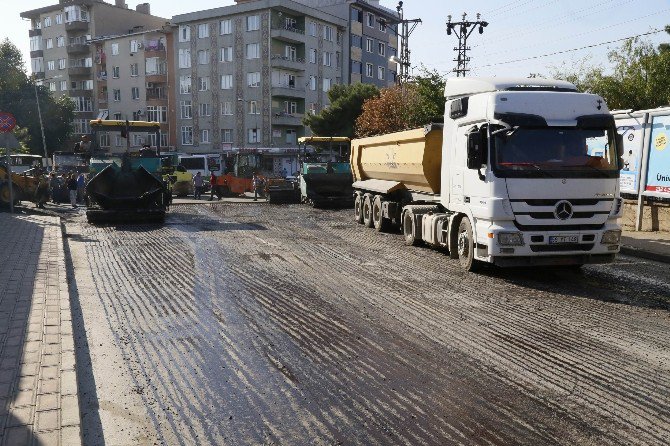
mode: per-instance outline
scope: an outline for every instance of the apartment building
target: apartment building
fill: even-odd
[[[398,56],[398,12],[380,5],[380,0],[295,0],[342,18],[348,21],[348,32],[345,39],[347,43],[345,47],[345,83],[364,83],[373,84],[381,88],[393,85],[396,81],[398,68],[396,63],[389,60],[392,56]]]
[[[274,170],[278,171],[297,154],[297,139],[308,131],[301,123],[305,113],[316,113],[328,104],[327,92],[333,85],[345,82],[343,44],[347,21],[291,0],[237,0],[236,5],[175,16],[172,20],[175,30],[176,89],[174,89],[179,150],[191,153],[205,153],[244,149],[276,154]]]
[[[84,134],[90,134],[89,120],[97,116],[98,105],[96,98],[97,80],[94,69],[95,49],[89,42],[97,36],[126,34],[134,28],[158,29],[166,23],[166,19],[150,16],[150,7],[148,3],[139,4],[135,10],[128,9],[123,0],[116,0],[115,4],[110,4],[100,0],[60,0],[57,4],[23,12],[20,17],[32,20],[29,33],[31,54],[31,68],[34,75],[47,86],[55,96],[68,95],[75,103],[76,117],[73,123],[74,131],[73,139],[77,140]]]
[[[147,120],[161,123],[160,147],[164,150],[171,147],[176,139],[174,132],[174,122],[170,122],[168,90],[171,84],[170,73],[174,71],[173,57],[172,28],[167,26],[161,29],[135,32],[122,35],[91,39],[91,45],[95,50],[94,63],[96,82],[95,98],[98,105],[98,117],[120,120]],[[126,151],[127,140],[117,132],[112,134],[104,133],[99,135],[99,146],[113,153]],[[140,148],[145,142],[157,147],[156,135],[144,135],[139,133],[131,135],[130,147]]]

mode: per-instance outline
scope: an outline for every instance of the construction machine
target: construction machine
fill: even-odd
[[[353,205],[352,175],[350,165],[348,161],[350,149],[350,139],[346,137],[323,137],[313,136],[299,138],[300,156],[299,188],[301,201],[315,207],[332,206],[349,206]]]

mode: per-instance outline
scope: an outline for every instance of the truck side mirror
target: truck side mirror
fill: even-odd
[[[619,157],[622,157],[624,153],[624,142],[623,135],[616,133],[615,136],[617,148],[617,153]]]
[[[484,140],[482,132],[478,130],[475,130],[468,134],[467,141],[467,169],[480,169],[482,165],[484,157]]]

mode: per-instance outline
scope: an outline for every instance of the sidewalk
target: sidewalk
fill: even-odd
[[[665,263],[670,263],[670,232],[652,232],[624,231],[622,235],[621,248],[621,253],[625,255],[629,255]]]
[[[0,437],[0,446],[33,445],[81,445],[79,411],[74,346],[68,289],[60,223],[57,217],[37,215],[13,215],[0,212]]]

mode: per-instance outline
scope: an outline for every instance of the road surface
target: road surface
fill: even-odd
[[[670,265],[622,257],[613,265],[584,267],[583,273],[545,269],[504,270],[488,268],[479,274],[465,273],[441,251],[403,245],[402,235],[378,233],[355,224],[351,210],[316,210],[299,205],[227,204],[174,206],[164,226],[94,227],[75,217],[65,227],[73,284],[73,306],[84,441],[88,444],[373,445],[527,444],[596,445],[670,444]]]

